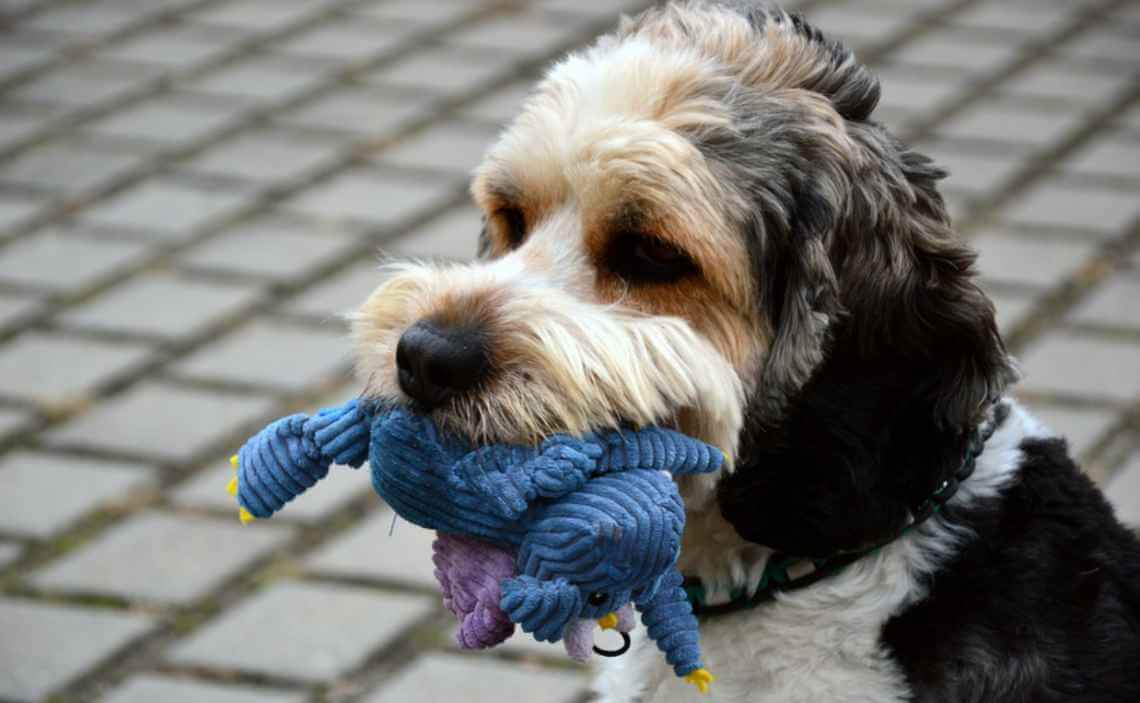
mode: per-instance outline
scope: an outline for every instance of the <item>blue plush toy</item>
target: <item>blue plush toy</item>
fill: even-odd
[[[434,558],[446,603],[461,619],[457,640],[464,647],[488,647],[508,637],[516,624],[542,641],[564,641],[571,656],[580,659],[587,655],[594,621],[625,633],[632,628],[631,602],[676,673],[705,692],[713,678],[700,662],[698,629],[676,567],[684,521],[684,508],[672,476],[715,471],[723,461],[721,450],[662,427],[594,433],[578,438],[556,434],[537,447],[502,445],[473,447],[461,438],[442,433],[427,416],[355,400],[312,416],[295,415],[277,420],[246,442],[233,461],[239,472],[229,489],[238,499],[243,522],[268,517],[327,474],[332,463],[356,467],[370,460],[374,490],[405,520],[439,532]]]

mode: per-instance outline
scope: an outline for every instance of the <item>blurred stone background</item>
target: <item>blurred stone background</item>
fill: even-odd
[[[363,701],[569,702],[583,700],[583,677],[558,651],[521,637],[492,653],[457,653],[430,572],[427,534],[392,519],[370,492],[365,472],[344,471],[271,521],[242,529],[225,491],[229,455],[247,433],[284,412],[339,401],[353,393],[341,318],[375,286],[381,252],[463,259],[472,256],[480,219],[465,197],[465,176],[545,63],[612,25],[619,11],[638,9],[642,0],[0,0],[0,701],[220,702]],[[981,273],[998,306],[1001,327],[1027,373],[1018,394],[1061,433],[1128,520],[1140,523],[1140,3],[1133,0],[808,0],[788,3],[855,47],[884,80],[880,118],[953,171],[944,190],[962,231],[981,250]]]

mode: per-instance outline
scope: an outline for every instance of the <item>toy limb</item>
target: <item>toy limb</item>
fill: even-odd
[[[679,571],[674,566],[663,576],[655,594],[648,601],[637,604],[649,637],[655,641],[676,674],[705,692],[713,678],[700,664],[700,653],[698,623],[685,593],[681,586],[683,579]]]
[[[297,414],[277,420],[248,440],[231,460],[237,472],[236,483],[232,480],[227,490],[237,498],[243,524],[255,518],[267,518],[280,509],[288,502],[326,476],[331,465],[337,463],[359,467],[368,456],[370,412],[357,401],[353,400],[341,406],[323,409],[314,416]]]

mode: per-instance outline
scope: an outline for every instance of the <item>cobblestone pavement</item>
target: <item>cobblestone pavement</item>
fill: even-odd
[[[465,175],[545,62],[591,37],[641,0],[90,0],[0,0],[0,310],[0,700],[155,701],[577,701],[585,679],[553,649],[518,640],[492,653],[461,655],[450,643],[451,624],[437,603],[424,531],[393,524],[360,473],[344,472],[271,521],[241,528],[223,488],[229,472],[225,459],[245,435],[273,416],[352,394],[341,318],[375,285],[378,252],[462,258],[471,256],[479,219],[464,196]],[[1056,0],[820,0],[789,3],[852,44],[881,74],[885,87],[880,117],[953,170],[944,188],[962,230],[981,249],[981,269],[1009,342],[1027,372],[1019,395],[1063,433],[1127,519],[1140,521],[1140,2]]]

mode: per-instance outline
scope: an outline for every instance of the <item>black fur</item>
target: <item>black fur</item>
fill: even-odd
[[[945,516],[976,535],[932,581],[930,597],[888,622],[882,638],[905,669],[918,702],[1130,702],[1140,700],[1140,542],[1116,521],[1102,495],[1070,460],[1063,440],[1029,440],[1023,445],[1024,459],[1016,482],[997,499],[967,509],[947,507]]]

